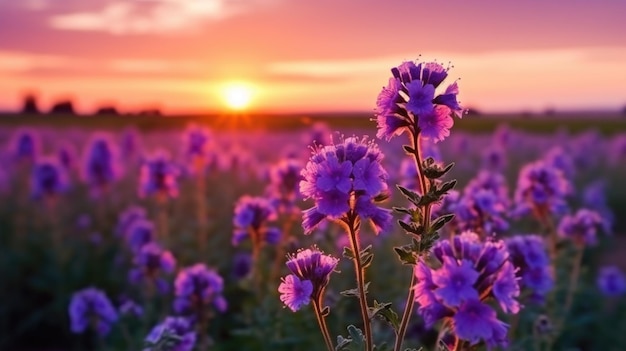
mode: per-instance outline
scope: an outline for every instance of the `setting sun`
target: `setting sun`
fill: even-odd
[[[253,89],[249,85],[241,83],[233,83],[224,87],[222,91],[222,95],[225,103],[228,108],[235,110],[244,110],[249,106],[253,96]]]

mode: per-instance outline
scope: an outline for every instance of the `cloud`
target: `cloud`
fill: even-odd
[[[99,31],[117,35],[132,34],[164,33],[192,31],[204,23],[221,20],[249,10],[262,1],[260,0],[243,2],[243,0],[113,0],[96,10],[55,15],[50,18],[50,25],[54,28],[64,30],[89,31]]]
[[[0,72],[7,73],[21,73],[39,69],[52,69],[59,68],[71,65],[71,59],[62,56],[50,55],[45,55],[7,51],[0,51]]]

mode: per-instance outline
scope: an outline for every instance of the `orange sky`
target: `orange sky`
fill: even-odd
[[[16,109],[25,90],[38,92],[43,109],[59,98],[73,97],[80,112],[92,112],[98,105],[115,103],[122,111],[156,106],[168,113],[215,111],[225,108],[224,90],[240,83],[251,91],[250,110],[277,112],[367,111],[373,109],[378,91],[386,83],[391,67],[421,54],[424,60],[452,61],[451,79],[461,78],[461,103],[485,111],[564,109],[620,109],[626,104],[626,22],[626,2],[610,0],[531,0],[520,2],[491,0],[431,2],[396,0],[322,0],[313,2],[285,0],[0,0],[0,109]]]

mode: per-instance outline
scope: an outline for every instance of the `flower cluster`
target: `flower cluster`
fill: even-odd
[[[168,251],[162,249],[158,244],[152,242],[142,246],[140,250],[135,253],[134,263],[136,267],[129,272],[129,279],[132,283],[137,284],[145,280],[154,282],[159,292],[166,293],[170,290],[167,281],[159,276],[160,273],[168,274],[174,271],[176,263],[174,256]]]
[[[115,234],[119,236],[126,236],[128,231],[136,220],[146,219],[147,215],[146,210],[142,207],[133,205],[127,208],[119,214],[118,219],[115,230]]]
[[[597,278],[597,285],[602,293],[607,296],[612,297],[623,296],[626,292],[626,279],[624,275],[617,266],[604,266],[600,271]]]
[[[521,215],[533,211],[539,215],[545,216],[551,214],[562,214],[567,208],[567,204],[565,198],[571,190],[571,186],[560,170],[553,166],[543,161],[538,161],[525,165],[520,171],[517,186],[514,196],[514,200],[517,207],[515,212]]]
[[[482,171],[478,176],[470,181],[464,190],[463,195],[456,205],[454,213],[457,215],[454,220],[457,227],[460,231],[471,230],[476,231],[485,235],[490,235],[494,233],[499,233],[508,229],[508,223],[505,218],[507,214],[509,205],[508,192],[506,181],[503,176],[497,173]]]
[[[57,163],[51,160],[42,160],[36,164],[33,170],[31,182],[32,184],[31,196],[34,198],[49,198],[57,196],[68,189],[68,182],[67,175],[64,169],[60,167]]]
[[[419,63],[408,61],[391,70],[393,77],[389,79],[388,86],[384,87],[378,97],[376,110],[378,129],[377,137],[389,140],[396,135],[400,135],[409,128],[424,137],[435,142],[443,140],[449,135],[449,130],[453,125],[452,115],[462,116],[463,110],[457,101],[457,96],[459,91],[457,82],[450,84],[442,94],[435,95],[436,90],[448,75],[448,70],[437,62]]]
[[[224,312],[227,308],[227,303],[222,294],[224,286],[223,278],[217,272],[203,264],[198,263],[192,266],[182,269],[178,274],[175,280],[175,293],[174,310],[180,314],[191,314],[195,312],[199,312],[211,305],[219,312]]]
[[[235,227],[232,239],[232,244],[236,246],[252,235],[254,236],[252,240],[254,244],[266,243],[275,244],[280,241],[281,231],[276,227],[270,226],[269,223],[277,219],[276,209],[268,199],[259,197],[242,196],[236,203],[234,212],[233,223]]]
[[[370,219],[377,234],[390,228],[392,218],[389,210],[378,207],[376,203],[379,198],[386,197],[387,189],[387,173],[381,165],[383,157],[377,146],[363,138],[350,137],[345,139],[342,143],[329,145],[315,149],[313,154],[302,173],[303,179],[299,185],[300,193],[307,199],[315,200],[315,206],[304,211],[303,222],[305,233],[311,233],[316,226],[324,219],[340,219],[350,212],[354,213],[365,219]]]
[[[40,142],[39,135],[33,131],[24,129],[17,132],[14,136],[11,142],[11,153],[16,160],[27,160],[34,161],[37,157],[39,153],[40,149]]]
[[[114,307],[104,292],[95,288],[91,287],[75,292],[73,295],[69,307],[69,314],[71,325],[71,329],[73,333],[82,333],[90,327],[100,335],[103,336],[109,333],[113,324],[117,321],[118,315]]]
[[[300,173],[303,167],[303,166],[299,160],[292,158],[287,158],[282,160],[277,164],[271,167],[269,171],[269,184],[267,190],[269,196],[275,199],[278,204],[277,209],[282,213],[289,213],[295,211],[295,201],[299,195],[298,191],[299,183],[302,179]]]
[[[454,336],[473,345],[483,341],[490,347],[507,345],[507,325],[497,319],[496,311],[485,303],[487,299],[494,298],[505,313],[518,313],[520,306],[516,299],[520,295],[520,290],[512,263],[508,259],[508,252],[503,241],[493,241],[481,242],[477,234],[470,232],[465,232],[449,240],[441,240],[433,247],[433,255],[442,265],[436,269],[427,266],[422,260],[418,264],[415,271],[418,282],[415,287],[416,301],[419,305],[418,311],[429,327],[442,318],[449,327]]]
[[[139,190],[139,197],[145,197],[154,194],[163,197],[178,197],[178,191],[177,178],[179,175],[179,170],[170,160],[169,155],[162,150],[146,160],[142,166],[140,171]]]
[[[154,327],[146,338],[146,341],[156,345],[163,337],[165,333],[169,333],[181,339],[173,343],[167,350],[176,351],[189,351],[193,350],[196,340],[196,333],[193,329],[192,323],[187,319],[183,317],[173,317],[169,316],[160,324]]]
[[[597,241],[597,231],[605,227],[603,218],[596,212],[588,209],[580,209],[573,215],[565,215],[561,220],[558,227],[557,232],[560,237],[573,240],[578,246],[595,245]]]
[[[139,251],[143,246],[152,242],[156,239],[156,230],[154,224],[150,221],[146,219],[135,219],[129,227],[125,234],[127,243],[133,252]]]
[[[289,308],[294,312],[300,309],[304,305],[308,304],[311,300],[318,301],[323,297],[323,293],[329,282],[330,275],[335,269],[339,260],[320,251],[317,247],[313,246],[312,248],[298,251],[295,255],[290,255],[286,265],[292,273],[283,278],[278,290],[280,293],[280,300]]]
[[[112,143],[108,137],[104,136],[97,136],[92,141],[86,151],[84,158],[83,178],[96,194],[98,194],[110,186],[119,176],[119,171],[116,157],[116,153]]]
[[[554,286],[554,276],[553,268],[550,263],[544,239],[536,235],[518,235],[505,240],[510,254],[510,259],[517,270],[516,274],[520,279],[519,284],[522,289],[527,289],[530,293],[530,300],[537,302],[543,302],[546,295]]]

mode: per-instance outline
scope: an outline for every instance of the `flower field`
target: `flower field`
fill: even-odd
[[[378,98],[376,113],[358,125],[315,123],[281,130],[215,129],[196,124],[164,129],[66,128],[15,125],[0,127],[0,278],[0,350],[199,350],[483,350],[624,350],[626,323],[626,261],[622,256],[626,224],[620,214],[625,203],[626,132],[600,133],[591,125],[571,133],[563,130],[538,133],[502,125],[490,132],[471,132],[454,129],[460,118],[470,119],[456,100],[457,83],[444,83],[448,72],[436,64],[405,63],[392,70],[391,79]]]

